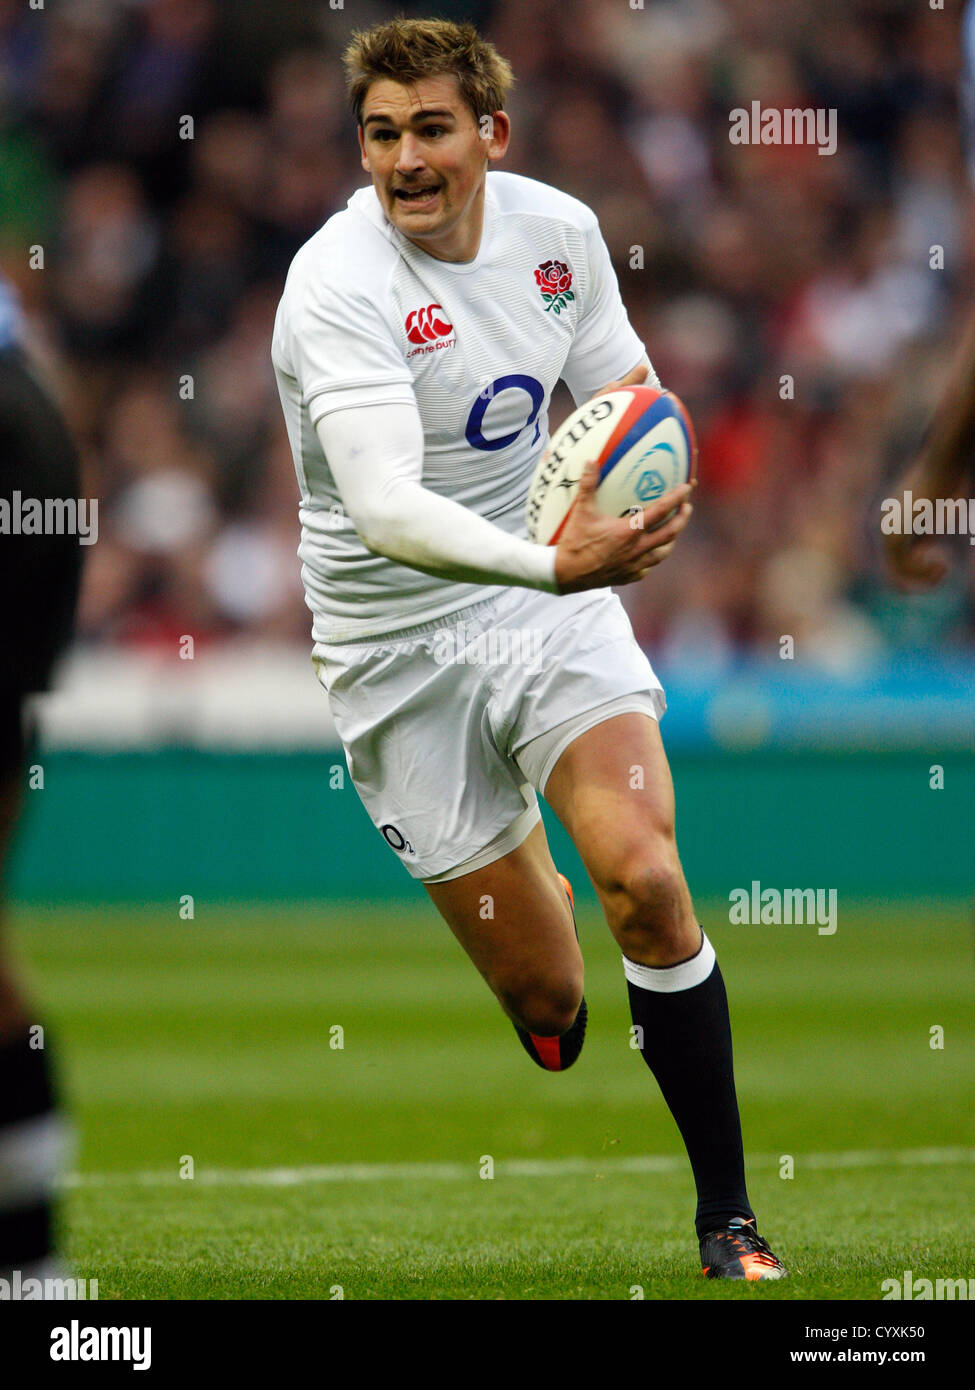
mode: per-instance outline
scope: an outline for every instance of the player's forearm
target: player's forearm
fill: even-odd
[[[457,582],[516,585],[556,592],[554,548],[537,546],[522,537],[512,536],[469,509],[422,487],[423,431],[416,407],[405,404],[385,404],[374,407],[334,412],[318,421],[317,430],[344,506],[365,546],[374,552],[417,570]]]
[[[404,483],[388,492],[384,509],[370,509],[358,531],[366,547],[406,566],[449,580],[487,584],[507,584],[556,592],[554,547],[542,547],[509,534],[468,509],[417,484]]]

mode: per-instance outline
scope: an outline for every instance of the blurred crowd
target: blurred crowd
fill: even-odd
[[[374,0],[48,0],[42,9],[0,0],[0,266],[21,292],[30,343],[82,446],[86,495],[100,498],[99,543],[88,550],[79,632],[83,642],[134,645],[246,635],[305,642],[311,626],[298,575],[297,487],[268,353],[274,313],[289,262],[299,246],[365,182],[338,59],[351,30],[398,13],[474,19],[515,66],[512,150],[501,167],[563,187],[597,210],[631,317],[663,382],[684,398],[699,431],[701,480],[693,523],[669,561],[623,593],[638,636],[659,662],[718,672],[746,648],[777,658],[781,635],[795,638],[796,656],[842,676],[896,653],[951,650],[975,645],[975,573],[963,540],[949,581],[933,594],[907,599],[887,584],[881,551],[880,504],[921,442],[973,297],[975,212],[959,119],[959,9],[897,0],[644,0],[483,0],[391,5]],[[835,107],[839,147],[826,157],[813,146],[732,145],[729,112],[755,101],[764,108]],[[572,407],[561,387],[551,426]]]

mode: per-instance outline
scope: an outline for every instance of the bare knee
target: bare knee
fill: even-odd
[[[674,840],[670,838],[656,842],[652,850],[627,864],[610,887],[602,893],[610,927],[623,952],[631,959],[650,964],[664,965],[692,954],[699,944],[700,934]]]

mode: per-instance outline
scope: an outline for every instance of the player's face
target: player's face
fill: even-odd
[[[397,228],[436,259],[460,262],[472,260],[478,251],[483,223],[485,177],[488,161],[501,158],[507,147],[510,126],[504,112],[494,113],[486,135],[461,95],[456,77],[451,74],[423,79],[410,87],[388,79],[377,80],[370,87],[364,101],[359,135],[363,167],[368,171],[387,217]]]

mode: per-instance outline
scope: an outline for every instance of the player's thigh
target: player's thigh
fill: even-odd
[[[677,851],[674,828],[675,804],[672,778],[656,720],[641,713],[624,713],[602,722],[577,737],[560,756],[546,782],[544,796],[567,829],[595,885],[611,926],[621,944],[635,946],[635,939],[655,934],[668,940],[673,949],[685,944],[692,953],[700,939]]]
[[[567,1015],[570,1026],[582,995],[583,963],[574,929],[571,910],[548,847],[543,826],[539,822],[520,845],[501,858],[469,874],[442,882],[424,884],[430,897],[468,955],[506,1009],[516,1014],[528,1009]]]

